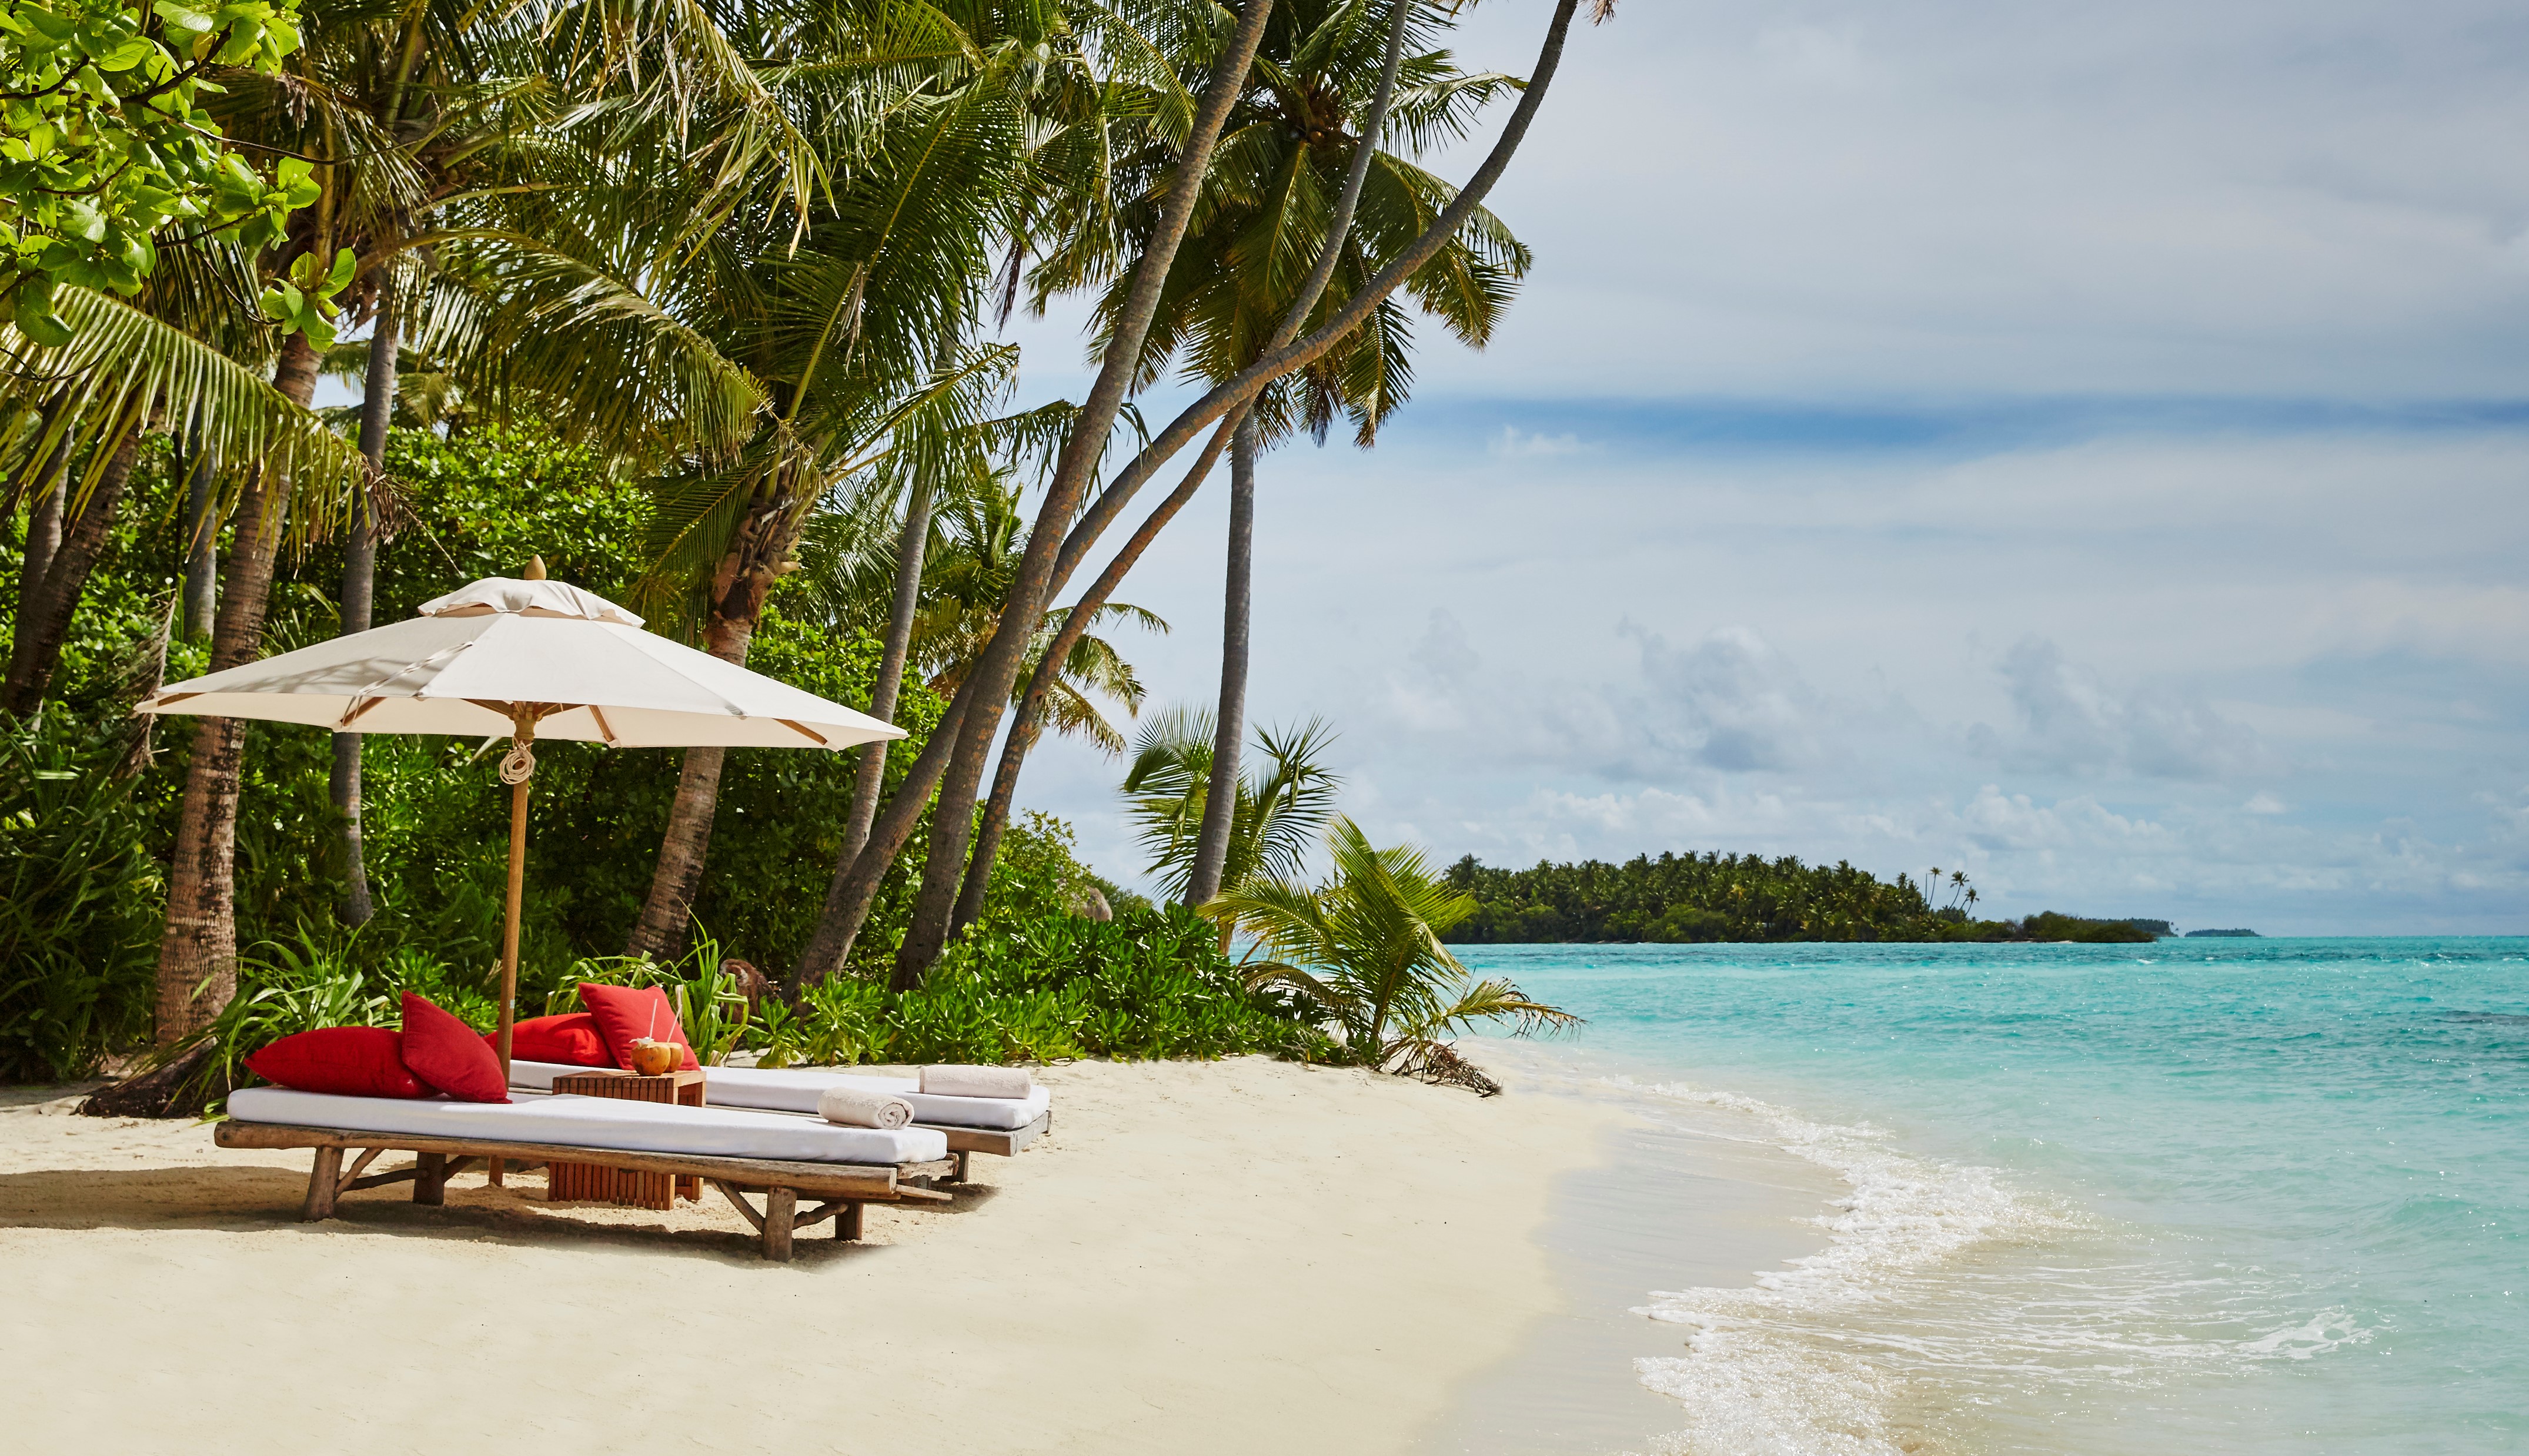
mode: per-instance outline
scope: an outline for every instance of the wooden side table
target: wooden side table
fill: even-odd
[[[699,1200],[703,1189],[700,1177],[645,1172],[575,1163],[548,1164],[548,1201],[590,1201],[666,1211],[673,1209],[674,1199]],[[652,1077],[614,1068],[594,1068],[555,1077],[551,1090],[558,1095],[585,1095],[697,1107],[704,1106],[705,1077],[702,1069],[676,1070]]]

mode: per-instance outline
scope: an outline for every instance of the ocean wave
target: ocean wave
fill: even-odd
[[[1976,1449],[1975,1412],[2036,1388],[2057,1394],[2157,1384],[2180,1370],[2238,1372],[2268,1361],[2300,1361],[2371,1336],[2344,1309],[2294,1310],[2287,1282],[2250,1270],[2189,1271],[2102,1220],[2008,1183],[1996,1170],[1910,1156],[1875,1128],[1825,1123],[1734,1092],[1614,1078],[1606,1083],[1653,1106],[1663,1102],[1722,1109],[1750,1118],[1767,1141],[1837,1173],[1849,1190],[1817,1222],[1829,1236],[1824,1251],[1758,1275],[1753,1287],[1655,1291],[1637,1314],[1688,1328],[1686,1355],[1638,1360],[1641,1383],[1682,1403],[1686,1424],[1660,1444],[1664,1456],[1896,1456]]]

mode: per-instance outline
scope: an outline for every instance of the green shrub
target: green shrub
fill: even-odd
[[[1129,910],[1104,923],[1062,912],[986,923],[947,950],[917,992],[888,996],[879,1023],[888,1039],[866,1059],[902,1063],[1049,1061],[1084,1057],[1124,1059],[1204,1058],[1255,1053],[1326,1061],[1332,1046],[1294,1001],[1279,993],[1248,990],[1236,964],[1218,951],[1216,928],[1180,908]]]
[[[758,1041],[753,1023],[754,1014],[735,972],[726,969],[718,941],[703,933],[683,959],[663,965],[645,957],[587,958],[573,963],[564,980],[543,997],[543,1014],[559,1014],[583,1009],[577,988],[583,983],[662,988],[688,1045],[704,1065],[724,1064],[732,1053]]]
[[[148,1032],[164,888],[160,867],[146,850],[148,808],[135,795],[135,783],[113,772],[131,740],[122,724],[104,729],[61,707],[20,721],[0,716],[0,1081],[61,1081],[90,1074],[104,1055],[143,1040]]]
[[[1316,1061],[1330,1060],[1334,1047],[1289,996],[1246,989],[1237,966],[1218,951],[1215,928],[1180,908],[1132,910],[1104,923],[1062,912],[987,920],[950,947],[917,992],[893,993],[871,981],[836,978],[809,990],[797,1009],[767,1010],[760,1046],[764,1066],[1056,1061],[1088,1057],[1123,1059],[1208,1058],[1254,1053]]]

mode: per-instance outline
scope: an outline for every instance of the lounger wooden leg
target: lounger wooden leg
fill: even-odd
[[[448,1163],[446,1155],[437,1153],[417,1154],[417,1170],[414,1181],[413,1202],[418,1205],[438,1206],[443,1204]]]
[[[862,1237],[864,1204],[859,1202],[849,1202],[836,1214],[834,1222],[834,1235],[838,1240],[857,1241]]]
[[[333,1217],[340,1184],[343,1150],[339,1147],[320,1147],[315,1150],[310,1179],[302,1207],[302,1222],[317,1222]]]
[[[969,1181],[971,1151],[957,1151],[953,1156],[955,1163],[953,1181],[962,1185]]]
[[[765,1257],[776,1262],[788,1262],[791,1258],[797,1196],[794,1189],[783,1187],[768,1188],[763,1235]]]

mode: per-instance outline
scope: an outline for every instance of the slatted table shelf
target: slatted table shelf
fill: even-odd
[[[554,1162],[548,1165],[548,1200],[598,1202],[662,1211],[672,1210],[675,1198],[696,1201],[702,1197],[702,1178],[577,1163]],[[556,1076],[551,1086],[555,1095],[582,1095],[698,1107],[704,1105],[704,1073],[697,1069],[647,1075],[615,1068],[593,1068],[583,1072]]]

